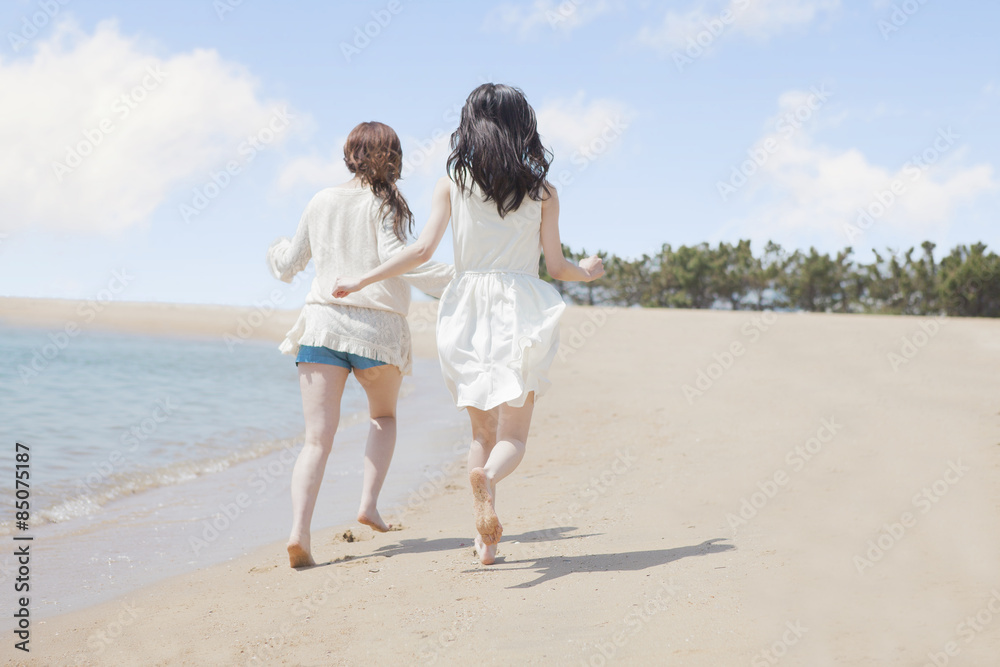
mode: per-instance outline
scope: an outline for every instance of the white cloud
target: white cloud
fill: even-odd
[[[960,135],[947,126],[936,129],[915,146],[911,156],[888,168],[874,163],[858,148],[840,149],[817,143],[810,127],[804,126],[794,132],[769,132],[754,145],[761,148],[770,140],[775,147],[757,171],[749,176],[741,195],[750,207],[749,214],[731,222],[725,232],[758,239],[825,240],[835,247],[850,245],[876,245],[875,240],[914,242],[944,235],[955,221],[955,210],[1000,187],[990,163],[967,165]],[[801,108],[809,93],[795,91],[781,96],[774,125]]]
[[[0,205],[5,213],[0,225],[7,230],[32,227],[113,234],[143,221],[162,204],[175,186],[192,179],[207,180],[209,171],[217,170],[230,160],[240,161],[240,143],[273,124],[283,105],[259,100],[256,80],[240,66],[222,60],[215,50],[200,49],[165,57],[134,39],[121,34],[113,21],[99,23],[93,34],[86,34],[71,22],[62,22],[47,41],[38,41],[30,57],[0,63],[0,86],[8,102],[0,132]]]
[[[343,147],[346,137],[338,140],[337,147],[328,158],[315,154],[293,158],[282,169],[277,182],[278,188],[283,192],[287,192],[299,186],[308,186],[314,189],[318,189],[343,183],[352,177],[343,160]]]
[[[584,92],[578,92],[573,98],[550,100],[536,109],[539,131],[545,145],[555,152],[557,158],[583,153],[592,154],[595,142],[597,146],[614,144],[626,129],[634,114],[627,104],[614,99],[602,98],[587,101]]]
[[[658,26],[644,27],[638,34],[639,43],[666,54],[689,47],[693,44],[696,53],[713,49],[719,40],[739,34],[761,41],[765,41],[789,29],[811,24],[822,12],[830,12],[840,7],[840,0],[729,0],[724,5],[706,0],[699,0],[689,10],[678,13],[670,9]]]
[[[617,3],[613,3],[609,0],[534,0],[529,6],[507,2],[496,7],[486,16],[486,28],[515,33],[521,39],[526,39],[543,31],[561,32],[567,34],[612,10]]]

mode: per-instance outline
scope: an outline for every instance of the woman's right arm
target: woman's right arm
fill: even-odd
[[[567,260],[563,254],[561,240],[558,226],[559,210],[559,204],[558,195],[554,186],[548,185],[549,196],[542,201],[541,224],[540,232],[547,273],[553,278],[562,281],[571,281],[588,282],[601,277],[604,273],[603,263],[600,257],[595,255],[581,261],[579,265]]]
[[[311,249],[308,228],[308,218],[314,203],[310,202],[301,218],[294,238],[281,237],[272,242],[267,253],[267,261],[272,274],[276,278],[284,282],[291,283],[295,275],[304,269],[311,258]]]
[[[432,297],[440,298],[445,288],[456,275],[452,265],[431,260],[399,276],[406,282]],[[391,216],[380,224],[377,232],[379,262],[386,262],[405,249],[405,243],[398,238],[394,232]]]
[[[443,177],[438,181],[433,194],[430,218],[419,237],[414,243],[406,247],[382,264],[360,278],[339,276],[334,284],[333,297],[342,298],[370,284],[406,273],[428,261],[440,243],[451,217],[450,182],[449,177]]]

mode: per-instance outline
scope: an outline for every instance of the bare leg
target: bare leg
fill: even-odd
[[[392,527],[381,518],[377,508],[377,501],[393,456],[396,439],[396,407],[402,376],[397,366],[386,365],[355,371],[355,375],[368,397],[371,421],[365,454],[363,490],[357,520],[379,532],[386,532]]]
[[[470,470],[470,482],[473,492],[477,529],[484,547],[496,546],[502,535],[502,527],[495,510],[496,484],[510,474],[523,459],[526,441],[533,409],[533,393],[519,409],[506,405],[500,406],[496,432],[496,443],[490,450],[484,465]],[[487,560],[492,561],[492,555],[485,548],[479,552],[481,561],[488,565]],[[475,415],[470,407],[470,415],[475,433],[477,416],[489,414],[478,410],[479,415]]]
[[[493,448],[484,467],[492,485],[495,487],[497,483],[514,471],[523,458],[534,405],[534,396],[531,392],[522,407],[515,408],[507,405],[500,406],[500,416],[497,431],[497,443]]]
[[[485,466],[489,456],[497,440],[497,429],[500,411],[499,406],[489,411],[482,411],[471,407],[466,408],[472,424],[473,440],[470,446],[468,458],[468,471]]]
[[[470,407],[466,409],[471,421],[473,436],[468,458],[468,468],[473,489],[478,532],[481,523],[488,532],[493,533],[499,525],[495,512],[495,488],[491,487],[480,473],[485,465],[496,443],[500,408],[484,411]],[[494,562],[497,548],[496,543],[486,544],[478,533],[475,538],[475,547],[481,562],[488,565]]]
[[[292,527],[287,548],[291,567],[300,567],[314,564],[311,554],[310,525],[327,460],[331,449],[339,421],[341,400],[349,369],[326,364],[303,363],[298,365],[306,429],[304,445],[297,459],[292,473],[291,488],[293,515]]]

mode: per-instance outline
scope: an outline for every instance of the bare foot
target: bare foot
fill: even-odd
[[[392,524],[385,523],[376,509],[372,508],[371,510],[360,510],[357,518],[358,522],[371,528],[379,532],[389,532],[392,528]]]
[[[300,543],[288,543],[287,548],[289,557],[290,567],[295,568],[306,567],[316,565],[307,547],[303,547]]]
[[[502,535],[502,526],[495,511],[494,502],[494,494],[484,469],[480,467],[473,469],[470,473],[470,481],[474,497],[474,510],[477,530],[482,537],[483,543],[488,546],[497,544],[500,540]]]
[[[486,545],[480,536],[476,534],[475,539],[475,549],[481,563],[485,565],[490,565],[494,563],[497,550],[497,544]]]

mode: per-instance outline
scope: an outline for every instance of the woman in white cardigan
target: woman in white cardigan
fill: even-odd
[[[452,266],[431,262],[399,278],[384,281],[340,299],[331,296],[336,275],[362,275],[401,251],[412,224],[412,213],[396,185],[402,162],[401,146],[395,131],[380,122],[358,124],[344,144],[345,162],[354,177],[349,182],[322,190],[309,202],[293,239],[279,238],[269,247],[268,262],[274,276],[288,283],[313,259],[316,265],[316,277],[297,322],[280,347],[283,353],[296,354],[306,427],[305,442],[293,469],[291,486],[293,518],[288,550],[291,567],[311,566],[310,523],[327,460],[339,422],[341,400],[348,375],[353,371],[368,397],[371,424],[365,453],[364,478],[358,521],[381,532],[389,529],[377,511],[377,500],[393,454],[396,435],[395,412],[402,376],[411,372],[411,340],[406,318],[410,302],[410,284],[433,296],[439,296],[455,274]]]

